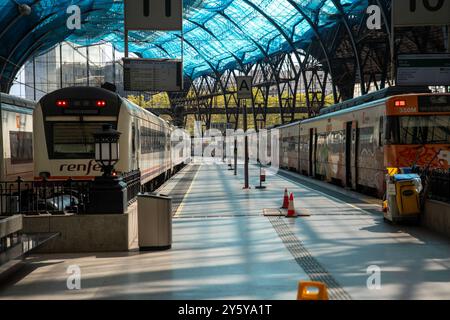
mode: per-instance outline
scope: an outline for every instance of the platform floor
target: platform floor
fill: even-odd
[[[252,187],[258,183],[259,168],[250,166],[251,190],[243,190],[242,165],[237,177],[222,164],[191,164],[161,188],[161,192],[170,194],[175,197],[173,230],[174,242],[171,251],[140,253],[136,251],[121,253],[34,255],[25,269],[0,288],[0,298],[13,299],[296,299],[297,281],[313,279],[329,283],[331,299],[450,299],[450,241],[419,227],[392,226],[384,223],[376,200],[338,192],[295,175],[283,173],[267,176],[267,190],[257,190]],[[296,209],[304,213],[308,212],[312,216],[293,219],[262,216],[263,208],[279,208],[285,186],[295,194]],[[67,270],[72,264],[81,268],[81,290],[68,290],[66,284],[68,275]],[[367,268],[373,264],[381,268],[381,289],[369,289]]]

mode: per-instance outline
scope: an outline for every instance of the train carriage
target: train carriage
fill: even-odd
[[[1,131],[0,148],[1,155],[0,166],[0,181],[7,181],[16,180],[19,175],[22,179],[29,180],[33,179],[33,138],[32,134],[33,130],[32,115],[36,102],[9,95],[0,92],[0,111],[1,115],[0,124]]]
[[[136,105],[115,93],[102,88],[88,87],[71,87],[55,91],[45,96],[39,101],[34,114],[34,129],[35,161],[34,172],[36,180],[45,177],[50,180],[81,179],[91,179],[101,174],[101,169],[94,159],[94,146],[93,133],[100,131],[105,124],[109,124],[121,133],[119,141],[119,161],[114,168],[118,174],[124,174],[139,169],[141,173],[141,185],[147,185],[153,183],[156,179],[160,180],[168,177],[174,169],[183,164],[191,156],[188,143],[183,149],[183,157],[172,157],[171,151],[173,147],[171,139],[171,133],[175,128],[154,114]]]
[[[280,158],[282,166],[339,185],[381,197],[385,190],[384,178],[387,168],[397,168],[414,166],[437,168],[449,171],[450,153],[450,94],[432,94],[427,89],[411,88],[390,88],[323,109],[319,116],[280,127]],[[298,141],[298,156],[295,151],[295,143],[290,145],[289,141]],[[298,133],[298,140],[291,138]]]
[[[290,125],[284,126],[279,127],[280,131],[279,130],[280,149],[279,158],[280,167],[283,168],[295,171],[298,171],[299,157],[299,137],[300,139],[299,131],[300,127],[298,122]]]

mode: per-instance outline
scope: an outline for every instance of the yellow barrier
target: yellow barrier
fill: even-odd
[[[327,287],[324,283],[320,282],[312,281],[300,281],[298,287],[297,300],[328,300],[328,294]],[[314,292],[308,291],[308,288],[316,288],[318,292]]]

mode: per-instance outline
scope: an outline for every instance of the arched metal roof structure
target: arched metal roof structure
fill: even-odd
[[[344,14],[351,25],[363,15],[368,4],[366,0],[184,0],[185,74],[194,79],[202,75],[234,68],[240,65],[253,63],[275,53],[293,51],[294,47],[304,47],[315,38],[316,32],[325,33],[336,26],[338,16]],[[113,43],[119,50],[123,50],[123,1],[109,0],[0,0],[0,54],[2,61],[2,77],[9,79],[26,60],[50,48],[57,43],[66,40],[81,44],[92,44],[106,41]],[[164,32],[130,32],[130,50],[144,57],[180,57],[181,48],[179,34]],[[80,6],[82,17],[82,28],[78,30],[69,30],[66,26],[66,21],[69,15],[66,11],[69,6],[74,4]],[[31,7],[31,15],[21,15],[18,4],[25,4]]]
[[[209,123],[212,111],[214,98],[220,96],[224,102],[224,112],[227,116],[227,121],[237,123],[239,114],[239,104],[234,93],[236,75],[253,75],[256,90],[251,103],[256,127],[257,120],[264,121],[267,113],[269,96],[277,96],[278,106],[271,111],[280,113],[282,122],[292,121],[296,112],[316,113],[324,104],[325,95],[332,96],[335,102],[352,97],[357,84],[361,94],[367,93],[370,88],[381,88],[392,83],[393,76],[390,72],[390,51],[409,53],[445,52],[446,31],[441,27],[400,28],[396,33],[395,48],[390,47],[390,10],[391,0],[184,0],[184,70],[188,85],[184,93],[169,95],[173,110],[166,111],[176,116],[185,113],[188,108]],[[64,40],[84,45],[110,42],[119,50],[124,50],[123,29],[123,0],[0,0],[0,89],[7,92],[21,66],[29,59],[46,51]],[[147,58],[176,58],[181,56],[180,32],[137,32],[130,32],[130,51]],[[366,26],[367,15],[366,10],[373,3],[381,8],[381,29],[369,30]],[[66,25],[69,5],[77,5],[81,8],[82,26],[80,30],[69,30]],[[19,9],[24,3],[31,8],[30,12]],[[298,101],[298,93],[302,93],[305,101]]]

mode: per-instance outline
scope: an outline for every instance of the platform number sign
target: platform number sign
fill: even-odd
[[[125,26],[127,30],[150,30],[173,31],[182,30],[182,18],[183,8],[182,4],[183,0],[125,0]]]
[[[393,18],[395,27],[417,26],[440,25],[446,25],[450,24],[450,0],[393,0]]]
[[[237,78],[236,76],[237,86],[237,98],[240,99],[251,99],[252,97],[252,77],[248,76],[238,76]]]

